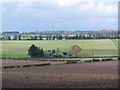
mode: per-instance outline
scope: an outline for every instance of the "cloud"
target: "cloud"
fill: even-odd
[[[79,2],[81,1],[79,0],[53,0],[55,1],[54,4],[55,2],[58,6],[63,7],[71,7],[78,3]]]
[[[105,11],[104,10],[108,12],[112,12],[110,13],[114,12],[114,9],[116,11],[117,4],[119,0],[3,0],[3,2],[18,2],[19,3],[18,6],[19,8],[24,7],[32,6],[33,4],[33,2],[43,3],[47,3],[58,6],[58,7],[63,8],[71,8],[72,6],[72,8],[80,6],[81,9],[85,10],[97,8],[97,10],[101,11]],[[107,3],[109,4],[106,4]]]
[[[12,28],[24,30],[24,29],[29,30],[27,29],[35,30],[33,29],[37,30],[36,28],[46,29],[47,30],[52,30],[54,27],[56,30],[61,29],[79,29],[77,30],[82,29],[84,30],[89,29],[96,29],[109,28],[109,27],[114,29],[115,28],[117,27],[117,10],[117,1],[119,0],[4,0],[4,3],[8,3],[6,2],[14,1],[11,3],[5,4],[4,9],[5,7],[4,16],[4,28],[7,29],[12,29]]]
[[[118,8],[111,5],[106,6],[108,7],[104,7],[106,12],[112,13],[117,12]]]
[[[16,0],[18,3],[19,1],[18,8],[25,7],[29,7],[31,6],[32,8],[33,2],[46,3],[48,3],[48,5],[52,5],[57,6],[57,7],[66,9],[67,8],[76,8],[80,7],[81,10],[94,10],[101,13],[117,13],[118,11],[117,6],[118,0]]]
[[[27,7],[32,5],[32,3],[28,2],[21,2],[18,4],[18,8],[23,7]]]
[[[84,12],[84,10],[89,12],[90,11],[97,12],[95,13],[103,14],[104,12],[104,15],[110,13],[115,13],[113,14],[117,13],[116,14],[118,13],[118,8],[117,3],[114,3],[110,2],[112,3],[108,2],[88,2],[85,4],[80,5],[80,10],[83,10]]]

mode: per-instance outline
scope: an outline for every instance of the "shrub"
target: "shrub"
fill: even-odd
[[[93,59],[94,62],[99,62],[101,60],[99,59]]]
[[[15,68],[15,66],[9,66],[9,68]]]
[[[111,61],[113,59],[102,59],[102,61]]]
[[[39,66],[43,66],[50,65],[50,63],[45,63],[43,64],[36,64],[32,65],[38,67]]]
[[[6,57],[2,57],[2,59],[8,59]]]
[[[4,70],[5,69],[9,68],[9,66],[3,66]]]
[[[15,66],[3,66],[4,69],[11,68],[15,68]]]
[[[21,66],[16,66],[14,67],[19,68]]]
[[[74,64],[78,62],[75,60],[68,60],[67,59],[66,64]]]
[[[14,59],[12,57],[8,57],[7,59]]]
[[[87,62],[92,62],[92,60],[87,60],[84,62],[89,63]]]
[[[23,65],[23,67],[31,67],[31,65]]]

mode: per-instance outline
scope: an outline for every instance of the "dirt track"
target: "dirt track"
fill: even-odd
[[[102,62],[88,63],[75,64],[71,64],[65,65],[67,64],[51,66],[47,66],[27,68],[6,69],[3,69],[3,89],[4,87],[9,88],[116,88],[118,83],[118,62],[116,61],[110,61],[106,62]]]

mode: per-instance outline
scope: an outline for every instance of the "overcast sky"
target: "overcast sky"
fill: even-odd
[[[2,2],[2,20],[0,17],[0,19],[2,22],[2,30],[5,31],[18,31],[22,32],[29,31],[27,32],[34,31],[46,31],[67,30],[65,31],[70,30],[92,30],[111,29],[117,30],[118,24],[118,1],[120,0],[4,0],[4,2]]]

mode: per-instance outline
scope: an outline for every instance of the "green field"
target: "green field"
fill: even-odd
[[[98,56],[118,56],[118,50],[117,48],[118,44],[118,40],[102,39],[100,40],[49,40],[33,41],[0,41],[2,44],[2,56],[5,57],[28,57],[27,53],[28,49],[31,45],[32,44],[34,44],[44,49],[45,50],[50,50],[58,48],[62,51],[69,51],[69,50],[72,45],[76,45],[80,46],[81,50],[82,49],[79,56],[81,57]]]

